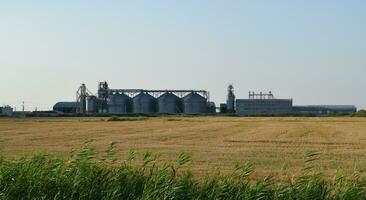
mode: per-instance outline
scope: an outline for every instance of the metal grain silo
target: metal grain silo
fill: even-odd
[[[196,93],[191,93],[182,98],[183,99],[184,113],[189,114],[194,114],[207,113],[207,99],[200,95]]]
[[[157,99],[158,103],[158,111],[159,113],[170,114],[181,113],[182,111],[182,106],[181,99],[177,96],[171,93],[167,92],[166,92]]]
[[[124,94],[113,94],[110,98],[108,102],[108,107],[109,113],[122,114],[131,112],[132,102],[131,98],[128,96]]]
[[[88,96],[87,99],[87,112],[90,113],[97,113],[98,111],[98,100],[96,96]]]
[[[147,93],[141,92],[141,93],[134,97],[133,100],[133,111],[134,113],[147,114],[155,113],[156,111],[157,104],[156,98]]]

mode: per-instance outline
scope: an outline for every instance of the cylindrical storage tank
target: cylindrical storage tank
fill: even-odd
[[[207,113],[207,99],[200,95],[196,93],[191,93],[183,97],[184,113],[189,114],[194,114]]]
[[[167,92],[162,95],[157,99],[158,103],[158,111],[159,113],[170,114],[181,113],[182,111],[182,106],[181,99],[175,95]]]
[[[108,109],[109,113],[119,114],[123,114],[131,112],[132,105],[132,101],[130,97],[124,94],[112,94],[108,102]]]
[[[90,113],[97,113],[98,111],[98,100],[96,96],[91,96],[87,97],[87,112]]]
[[[216,106],[214,102],[208,102],[207,111],[209,113],[216,113]]]
[[[133,112],[135,113],[144,114],[148,114],[155,113],[156,111],[157,104],[156,98],[155,98],[149,94],[145,93],[142,92],[133,98]]]

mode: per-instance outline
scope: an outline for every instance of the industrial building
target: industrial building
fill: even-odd
[[[346,114],[351,114],[357,112],[357,108],[355,106],[351,105],[312,105],[308,106],[295,106],[292,108],[293,114],[302,115],[327,115]]]
[[[53,107],[53,110],[58,112],[65,113],[76,113],[80,106],[79,107],[79,103],[75,102],[60,102],[56,103]]]
[[[200,114],[215,113],[218,108],[220,114],[225,114],[245,116],[261,116],[284,115],[321,115],[344,114],[351,114],[357,112],[357,107],[350,105],[326,105],[304,106],[293,106],[293,102],[292,98],[284,99],[275,98],[272,92],[265,93],[261,92],[257,93],[253,92],[249,92],[249,97],[246,99],[236,99],[234,92],[234,88],[231,83],[227,89],[227,99],[226,103],[222,103],[217,109],[214,102],[209,102],[209,92],[204,90],[155,90],[133,89],[111,89],[107,82],[100,82],[98,86],[98,90],[96,94],[91,93],[83,83],[76,92],[77,97],[75,102],[59,102],[54,105],[53,110],[58,112],[65,113],[96,114],[100,113],[113,114]]]
[[[98,91],[96,95],[94,95],[86,88],[85,83],[81,85],[76,94],[77,98],[76,102],[59,102],[54,106],[54,110],[66,113],[87,113],[94,114],[98,113],[121,114],[127,114],[131,113],[138,114],[202,114],[210,112],[215,112],[215,105],[213,102],[209,102],[209,93],[204,90],[155,90],[133,89],[111,89],[107,82],[100,82],[98,86]]]
[[[13,111],[14,112],[12,107],[8,106],[2,106],[4,107],[0,107],[0,115],[11,116],[13,115]]]
[[[237,99],[235,100],[234,89],[232,85],[229,85],[228,89],[227,104],[220,104],[220,109],[219,107],[221,113],[235,113],[236,115],[245,116],[286,115],[323,115],[346,114],[352,114],[357,112],[357,108],[352,105],[324,105],[302,106],[293,106],[293,99],[279,99],[275,98],[272,92],[265,93],[261,92],[257,93],[253,92],[249,92],[249,99]],[[232,109],[234,106],[235,110],[233,112]],[[235,101],[235,105],[233,102]]]
[[[262,93],[263,92],[257,94],[253,92],[249,92],[249,99],[237,99],[236,102],[236,113],[239,115],[282,115],[291,114],[292,112],[292,99],[275,99],[272,93],[270,91],[268,94]]]

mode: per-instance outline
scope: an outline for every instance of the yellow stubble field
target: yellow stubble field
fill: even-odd
[[[149,151],[160,154],[159,161],[175,161],[179,153],[183,151],[191,154],[193,163],[192,168],[193,172],[199,175],[207,173],[215,168],[219,168],[224,172],[229,172],[237,162],[241,163],[248,162],[254,166],[256,175],[261,176],[286,174],[291,175],[297,175],[303,166],[306,151],[319,151],[319,160],[315,162],[316,167],[327,174],[335,174],[338,170],[345,174],[366,168],[366,118],[336,117],[332,118],[280,117],[153,117],[146,120],[132,121],[107,121],[107,118],[26,118],[18,119],[0,118],[0,153],[5,157],[17,157],[38,152],[45,152],[61,156],[68,156],[71,149],[78,149],[88,138],[93,140],[92,146],[103,152],[111,142],[116,142],[120,161],[126,159],[129,150],[133,149],[138,153]]]

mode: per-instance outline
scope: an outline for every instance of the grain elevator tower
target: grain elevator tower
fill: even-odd
[[[232,84],[231,83],[228,87],[227,105],[227,113],[234,113],[235,111],[235,101],[234,88]]]

